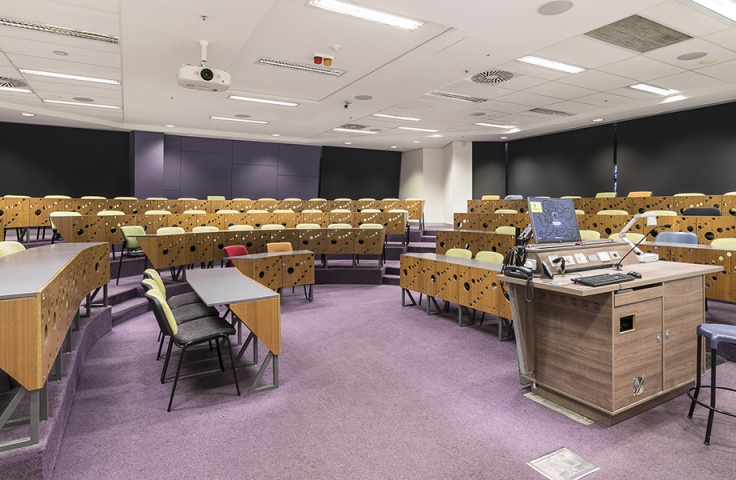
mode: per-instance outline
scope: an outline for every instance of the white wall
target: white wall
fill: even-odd
[[[400,181],[399,198],[403,199],[408,198],[424,198],[423,171],[423,149],[418,149],[402,153]]]

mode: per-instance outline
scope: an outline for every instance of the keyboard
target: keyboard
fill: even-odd
[[[572,282],[593,287],[615,284],[628,281],[632,281],[636,278],[628,274],[618,273],[608,273],[596,275],[573,278]]]

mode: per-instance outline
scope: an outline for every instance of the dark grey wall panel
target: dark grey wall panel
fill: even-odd
[[[181,195],[181,194],[180,190],[164,190],[162,196],[169,199],[177,199],[184,196]]]
[[[180,137],[182,140],[182,151],[202,152],[221,153],[232,154],[232,140],[200,137]]]
[[[244,141],[233,141],[233,164],[278,165],[279,159],[279,144],[275,143],[271,143]]]
[[[505,143],[491,142],[474,142],[472,151],[473,173],[473,199],[479,199],[484,195],[498,194],[503,198],[506,194],[505,190],[506,186]]]
[[[151,196],[156,196],[163,190],[164,170],[164,137],[163,133],[135,131],[131,133],[133,177],[133,195],[140,198],[145,198]]]
[[[280,145],[278,163],[279,167],[278,174],[280,176],[287,175],[292,176],[319,177],[319,171],[321,152],[321,147],[298,145]]]
[[[310,177],[288,176],[280,175],[278,178],[277,193],[276,198],[280,199],[292,197],[303,199],[308,199],[317,197],[319,186],[319,177]]]
[[[242,197],[254,199],[263,198],[277,198],[278,180],[278,166],[274,165],[233,165],[232,170],[232,189],[233,193],[232,198],[237,198]]]
[[[618,123],[618,189],[620,196],[638,190],[653,191],[653,195],[671,195],[682,192],[700,192],[708,194],[719,194],[736,190],[736,138],[734,124],[736,113],[736,103],[720,105]]]
[[[613,190],[613,125],[607,125],[514,141],[509,143],[509,183],[508,194],[520,194],[525,196],[544,195],[554,197],[569,195],[579,195],[585,197],[593,197],[597,192]]]
[[[163,189],[171,191],[180,191],[181,187],[181,137],[172,137],[166,136],[164,139],[164,176]]]
[[[223,153],[181,151],[181,196],[205,199],[210,195],[223,195],[227,198],[232,198],[231,185],[230,181],[232,168],[231,154]]]
[[[361,198],[393,198],[398,197],[400,181],[401,153],[397,152],[333,147],[323,147],[321,168],[319,197],[330,199],[345,197],[356,199]]]

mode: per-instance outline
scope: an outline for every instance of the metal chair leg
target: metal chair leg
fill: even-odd
[[[175,378],[174,383],[172,387],[172,390],[168,407],[166,412],[170,412],[173,401],[175,390],[177,385],[181,367],[186,347],[184,347],[181,352],[179,361]]]

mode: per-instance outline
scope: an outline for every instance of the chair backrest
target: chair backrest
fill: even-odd
[[[361,213],[381,213],[381,210],[379,209],[363,209],[362,208]]]
[[[27,198],[31,198],[30,196],[24,195],[4,195],[4,198],[21,198],[19,199]]]
[[[121,226],[120,230],[123,237],[123,248],[133,249],[136,248],[140,248],[140,245],[135,237],[138,236],[146,235],[145,229],[141,226]]]
[[[458,248],[452,248],[448,250],[444,254],[451,257],[455,257],[467,259],[472,259],[472,253],[470,250]]]
[[[116,200],[124,200],[133,201],[137,201],[138,199],[137,197],[123,196],[118,196],[113,198]]]
[[[25,250],[24,245],[19,242],[15,241],[2,241],[0,244],[0,258],[15,253]]]
[[[359,228],[366,229],[380,229],[384,228],[382,224],[372,223],[364,223],[359,226]]]
[[[158,285],[156,281],[150,278],[146,277],[144,277],[144,278],[141,282],[141,286],[143,287],[144,293],[150,290],[156,290],[165,295],[165,290],[162,292],[159,285]]]
[[[573,195],[568,195],[566,196],[562,196],[559,198],[564,199],[578,199],[582,198],[581,196]]]
[[[237,231],[254,230],[254,227],[250,225],[232,225],[228,227],[229,232],[230,231]]]
[[[500,195],[483,195],[481,199],[484,200],[500,200]]]
[[[503,198],[506,200],[523,200],[523,196],[521,195],[511,194],[513,195],[507,195]]]
[[[357,200],[359,201],[370,202],[376,201],[376,199],[374,198],[361,198]]]
[[[668,210],[651,210],[644,213],[653,213],[659,217],[666,216],[678,216],[677,212]]]
[[[626,234],[626,238],[630,241],[636,244],[644,238],[643,234],[628,232]],[[625,243],[625,241],[619,237],[618,233],[613,233],[608,238],[620,243]]]
[[[343,223],[333,223],[335,224],[331,224],[326,228],[333,229],[351,229],[353,228],[351,224]]]
[[[170,336],[175,336],[178,332],[178,327],[173,314],[164,296],[159,291],[152,289],[145,292],[145,296],[149,302],[152,309],[162,332]]]
[[[278,224],[266,224],[261,226],[262,231],[263,230],[282,230],[286,228],[282,225]]]
[[[514,209],[498,209],[493,212],[496,214],[518,214],[518,211]]]
[[[49,219],[51,227],[54,232],[56,232],[56,227],[53,222],[53,218],[63,217],[78,216],[83,216],[78,212],[73,212],[53,211],[55,212],[50,212],[49,215],[50,219]]]
[[[186,233],[185,229],[181,227],[161,227],[156,231],[156,235],[162,235],[181,234]]]
[[[321,202],[325,202],[328,201],[324,198],[312,198],[308,201],[313,201],[317,202],[317,201]]]
[[[400,199],[396,198],[383,198],[382,201],[400,201]]]
[[[71,199],[71,197],[66,195],[47,195],[42,198],[57,199]]]
[[[284,198],[284,201],[301,201],[301,199],[299,198]]]
[[[306,209],[301,211],[303,212],[301,213],[323,213],[322,210],[316,209]]]
[[[516,227],[508,226],[500,226],[495,229],[495,233],[504,234],[508,234],[515,235],[516,233]]]
[[[160,292],[166,295],[166,289],[163,280],[157,270],[153,269],[154,268],[149,268],[144,271],[144,277],[153,280],[156,284]]]
[[[655,241],[657,243],[670,243],[693,244],[699,244],[698,238],[696,234],[691,232],[661,232],[656,236]]]
[[[204,210],[194,209],[189,209],[182,212],[184,214],[192,214],[197,215],[204,214],[208,213]]]
[[[258,201],[276,201],[276,199],[274,198],[269,198],[265,197],[263,198],[259,198]]]
[[[581,228],[580,233],[581,240],[591,240],[600,239],[600,233],[596,231],[592,230],[588,230],[582,229]]]
[[[256,214],[269,213],[268,210],[258,209],[251,209],[246,211],[247,214]]]
[[[347,209],[333,209],[329,212],[332,213],[351,213],[351,210]]]
[[[124,212],[120,211],[112,210],[104,210],[97,212],[97,216],[121,216],[125,215]]]
[[[690,207],[692,208],[687,208],[682,211],[683,215],[688,216],[721,216],[721,211],[716,207]]]
[[[705,196],[705,194],[701,193],[695,193],[689,192],[691,193],[678,193],[672,196],[678,197],[681,196]]]
[[[269,253],[280,252],[293,252],[292,246],[290,242],[274,242],[272,243],[267,243],[267,250]]]
[[[207,195],[207,200],[224,200],[226,199],[225,196],[217,195],[209,195],[208,197]]]
[[[718,238],[711,241],[711,246],[724,249],[736,249],[736,238]]]
[[[627,211],[623,210],[602,210],[598,212],[597,211],[597,215],[617,215],[628,216],[629,214]]]
[[[178,200],[184,200],[189,201],[198,200],[197,198],[191,197],[179,197]]]
[[[617,196],[616,192],[598,192],[595,197],[596,198],[613,198]]]
[[[628,197],[651,197],[652,193],[651,191],[631,191],[633,192],[629,192]]]
[[[108,198],[101,196],[82,196],[81,199],[101,200],[105,200]]]
[[[586,215],[585,211],[580,209],[575,209],[575,214],[578,215]]]
[[[272,212],[275,213],[281,214],[288,213],[294,213],[293,209],[276,209]]]
[[[247,248],[243,245],[230,245],[223,247],[223,249],[226,257],[232,257],[239,256],[248,255]],[[234,267],[232,261],[228,260],[227,267]]]
[[[144,215],[170,215],[171,213],[170,211],[166,210],[149,210],[145,212]]]
[[[240,197],[236,198],[233,198],[233,201],[253,201],[250,198]]]
[[[490,251],[481,251],[476,254],[475,260],[479,261],[502,264],[504,263],[504,257],[501,253]]]
[[[222,214],[237,214],[241,213],[237,210],[231,209],[223,209],[219,210],[215,213]]]
[[[319,229],[321,228],[321,224],[311,223],[301,223],[296,225],[296,229]]]
[[[218,232],[219,228],[215,226],[198,226],[193,228],[192,229],[192,233],[207,233]]]
[[[146,200],[161,201],[166,201],[169,199],[165,197],[147,197]]]
[[[335,198],[334,201],[352,201],[352,199],[348,198]]]
[[[409,213],[408,210],[404,209],[391,209],[386,213]],[[363,210],[364,212],[366,211],[364,210]]]

